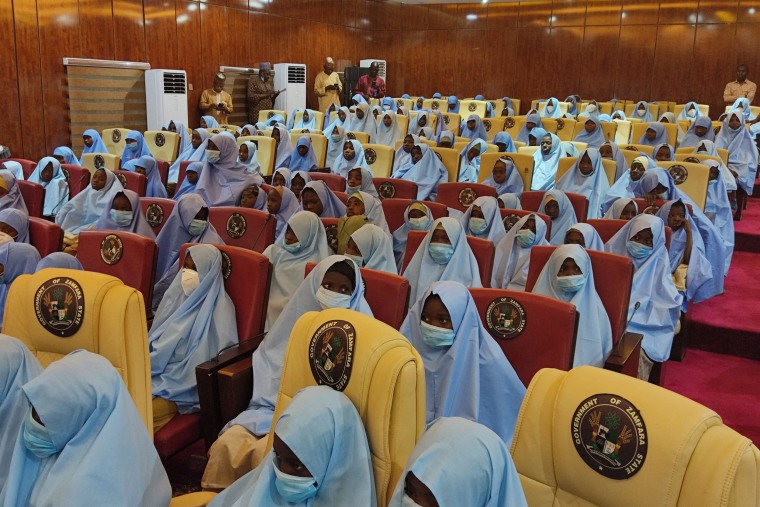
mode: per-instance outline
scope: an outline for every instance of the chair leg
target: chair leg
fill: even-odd
[[[675,335],[671,349],[670,360],[682,361],[686,354],[687,350],[688,335],[687,330],[686,316],[683,312],[680,317],[680,332]]]

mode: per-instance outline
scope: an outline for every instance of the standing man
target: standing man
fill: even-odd
[[[269,62],[263,62],[259,64],[259,71],[258,76],[250,76],[248,83],[247,95],[248,109],[248,117],[249,123],[253,125],[259,121],[259,112],[263,110],[269,110],[274,108],[274,102],[279,93],[274,90],[274,85],[272,80],[271,65]]]
[[[228,122],[228,116],[233,110],[232,99],[230,94],[223,90],[225,82],[226,76],[220,72],[215,75],[212,89],[207,89],[202,92],[199,104],[199,108],[204,115],[210,115],[214,117],[220,125],[226,125]]]
[[[377,62],[373,62],[370,66],[369,75],[365,75],[361,76],[355,88],[355,93],[361,94],[369,104],[369,98],[375,98],[379,99],[385,96],[386,89],[384,80],[378,76],[379,66]]]
[[[730,82],[726,85],[723,96],[724,101],[728,104],[733,104],[734,101],[739,98],[747,98],[751,104],[756,92],[756,84],[747,79],[748,68],[746,64],[742,64],[737,67],[736,73],[737,77],[736,81]]]
[[[339,108],[341,104],[339,95],[342,90],[342,85],[338,74],[334,72],[334,62],[331,57],[327,57],[323,67],[323,71],[318,74],[315,80],[314,91],[318,98],[320,111],[326,113],[330,105],[334,104]]]

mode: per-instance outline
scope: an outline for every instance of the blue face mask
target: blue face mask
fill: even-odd
[[[133,217],[133,211],[123,211],[112,209],[108,212],[111,218],[118,225],[123,227],[128,226],[131,224]]]
[[[429,222],[429,218],[426,214],[426,216],[417,218],[409,218],[409,226],[411,230],[424,230],[427,226]]]
[[[434,243],[430,242],[428,250],[430,255],[434,261],[438,264],[443,265],[448,263],[453,255],[454,250],[452,245],[441,243]]]
[[[197,219],[193,219],[188,227],[188,232],[194,237],[200,236],[205,230],[208,225],[208,221]]]
[[[138,146],[137,142],[132,142],[134,143],[127,143],[126,146],[130,151],[135,152],[138,150]]]
[[[639,259],[643,259],[647,258],[651,255],[653,251],[653,247],[650,247],[631,240],[629,240],[626,245],[627,251],[632,258]]]
[[[350,305],[351,295],[338,293],[320,286],[315,295],[315,296],[322,309],[339,308],[349,309]]]
[[[363,256],[359,255],[355,255],[347,254],[346,252],[345,256],[348,257],[353,260],[356,265],[357,263],[357,266],[362,267],[364,263],[364,261]]]
[[[486,229],[488,225],[485,219],[477,217],[470,217],[468,226],[470,231],[474,234],[479,234],[483,233]]]
[[[284,500],[290,503],[301,503],[316,496],[318,489],[315,481],[313,477],[298,477],[283,473],[275,463],[274,468],[276,477],[275,484],[277,490]]]
[[[33,419],[32,414],[32,409],[30,408],[27,416],[23,423],[23,435],[24,443],[28,450],[39,458],[46,458],[59,452],[52,440],[47,429],[42,425]]]
[[[420,327],[421,337],[426,344],[434,348],[439,348],[448,347],[452,345],[455,338],[455,332],[451,329],[442,328],[425,323],[427,322],[420,321]]]
[[[361,189],[361,185],[353,186],[347,185],[346,189],[348,194],[353,194],[359,192]]]
[[[574,294],[580,290],[585,283],[585,279],[584,275],[572,275],[570,276],[563,276],[557,278],[557,286],[565,292],[570,294]]]
[[[532,230],[528,229],[524,229],[517,232],[515,237],[517,242],[521,247],[525,248],[531,246],[535,242],[536,236]]]
[[[282,246],[285,250],[291,253],[295,253],[301,250],[301,244],[302,243],[298,242],[292,244],[288,244],[284,243]]]

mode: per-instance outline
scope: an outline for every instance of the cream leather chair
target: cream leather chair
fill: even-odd
[[[98,169],[102,167],[114,171],[120,170],[120,165],[121,161],[120,156],[107,153],[90,153],[82,155],[81,160],[82,167],[83,167],[89,170],[93,173]]]
[[[528,503],[532,506],[614,506],[625,507],[653,505],[681,507],[704,506],[756,506],[760,504],[760,453],[751,441],[724,425],[715,412],[675,393],[628,376],[597,368],[583,366],[567,372],[551,369],[540,370],[530,383],[519,414],[511,451]]]
[[[44,367],[77,349],[84,349],[101,355],[110,361],[120,374],[151,436],[153,427],[151,377],[145,307],[142,295],[138,290],[127,286],[116,277],[92,272],[50,268],[31,275],[20,276],[12,284],[7,298],[2,328],[4,334],[18,338],[27,345]]]
[[[356,140],[362,144],[366,144],[370,142],[370,137],[368,133],[359,131],[348,131],[346,133],[347,139]]]
[[[483,120],[484,128],[486,129],[488,136],[488,141],[491,142],[497,133],[503,131],[506,117],[495,117],[493,118],[488,118]]]
[[[705,116],[709,116],[709,112],[710,106],[706,104],[697,104],[700,114]],[[686,104],[676,104],[673,111],[676,117],[678,117],[685,107]]]
[[[319,127],[324,124],[324,113],[319,111],[314,110],[310,110],[316,119],[316,123],[314,123],[318,126],[311,130],[321,131],[324,129]],[[299,123],[303,116],[303,110],[299,110],[295,113],[293,126]]]
[[[630,142],[632,125],[630,121],[616,119],[612,121],[617,125],[615,137],[615,144],[626,144]]]
[[[511,117],[505,117],[505,122],[503,130],[507,132],[511,136],[513,140],[516,140],[518,134],[519,134],[526,122],[526,116],[515,116]]]
[[[557,172],[555,179],[555,182],[559,180],[566,172],[572,168],[577,161],[578,157],[564,157],[559,160]],[[615,160],[606,159],[602,159],[603,168],[605,171],[606,176],[610,185],[614,184],[614,180],[617,165]]]
[[[649,126],[649,123],[637,123],[632,126],[631,139],[633,143],[638,143],[641,138],[645,133]],[[675,146],[678,130],[678,124],[663,123],[663,125],[668,137],[668,142],[671,146]]]
[[[373,144],[363,144],[365,158],[374,177],[383,178],[390,178],[393,168],[395,154],[395,150],[387,145]]]
[[[431,148],[434,153],[441,161],[447,170],[449,177],[447,182],[455,182],[458,180],[459,162],[459,151],[453,148],[431,147]]]
[[[274,173],[274,166],[276,159],[276,143],[275,139],[269,136],[260,136],[244,136],[237,139],[238,148],[243,142],[250,141],[256,143],[257,147],[256,155],[260,165],[261,174],[264,176],[268,176]]]
[[[487,108],[487,101],[471,100],[460,100],[459,115],[465,120],[470,114],[475,114],[482,118],[486,118]]]
[[[260,110],[258,120],[260,122],[266,122],[270,118],[274,116],[280,114],[284,119],[287,123],[288,115],[286,111],[280,110]]]
[[[288,344],[273,422],[277,420],[299,390],[308,386],[327,385],[344,393],[354,404],[364,423],[372,456],[377,496],[379,506],[387,505],[417,440],[425,429],[425,376],[423,363],[418,353],[402,335],[391,327],[361,313],[342,309],[332,309],[326,311],[305,313],[295,324]],[[268,446],[272,446],[272,433],[270,432]]]
[[[445,112],[440,114],[442,114],[442,118],[446,126],[449,130],[455,134],[455,136],[459,134],[462,120],[461,115],[455,113]]]
[[[180,140],[180,136],[176,133],[165,131],[144,131],[144,137],[145,141],[153,157],[157,159],[172,163],[177,159]]]
[[[124,150],[126,143],[125,138],[132,129],[126,128],[111,128],[109,129],[104,129],[101,134],[102,139],[109,153],[120,157]]]

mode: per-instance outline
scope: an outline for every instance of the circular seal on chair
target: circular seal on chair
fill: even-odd
[[[507,340],[517,338],[523,331],[527,321],[525,310],[519,302],[512,298],[506,297],[501,297],[495,299],[490,303],[485,312],[486,320],[486,327],[491,335],[497,339]]]
[[[256,130],[257,134],[255,134],[259,136],[263,136],[266,134],[260,130]]]
[[[508,160],[513,163],[513,166],[514,164],[516,169],[517,165],[514,160],[511,156],[505,156],[503,157],[499,157],[507,160]]]
[[[124,188],[127,188],[127,181],[125,175],[120,173],[117,173],[116,176]]]
[[[443,118],[444,123],[447,125],[449,124],[450,120],[449,116],[444,115]]]
[[[721,128],[721,125],[715,126],[713,130],[715,135],[717,135],[719,132]]]
[[[646,460],[648,444],[648,435],[642,414],[632,403],[623,397],[612,394],[595,394],[582,401],[578,406],[570,422],[571,438],[576,450],[583,461],[599,474],[611,479],[620,480],[628,479],[640,471]]]
[[[222,263],[221,269],[223,276],[224,280],[228,279],[231,273],[232,268],[232,264],[231,260],[229,256],[225,251],[221,251]]]
[[[274,112],[270,110],[267,114],[267,119],[268,119],[272,118],[275,114]]]
[[[557,130],[561,130],[564,129],[565,125],[565,124],[564,120],[560,118],[561,119],[557,119]]]
[[[442,156],[439,152],[435,151],[434,152],[435,154],[440,161],[443,162]]]
[[[121,139],[121,133],[119,129],[113,129],[112,134],[112,141],[115,143],[119,143]]]
[[[48,280],[37,289],[34,300],[35,313],[40,324],[50,333],[63,338],[72,336],[77,333],[81,326],[84,317],[85,305],[84,295],[80,286],[75,280],[67,277],[61,277]]]
[[[356,136],[351,132],[347,132],[346,134],[347,138],[352,140],[356,140]]]
[[[640,151],[637,146],[629,145],[625,147],[626,150],[633,151]]]
[[[379,195],[381,199],[392,198],[395,196],[396,190],[394,185],[390,181],[385,181],[379,185],[378,190]]]
[[[440,106],[439,102],[437,101],[433,101],[431,104],[432,111],[433,110],[438,110]]]
[[[155,136],[155,142],[156,146],[161,147],[165,145],[166,140],[164,135],[161,132],[157,132]]]
[[[672,177],[676,185],[680,185],[688,179],[688,171],[686,167],[680,164],[676,164],[669,167],[668,171]]]
[[[114,234],[109,234],[104,237],[100,245],[100,256],[104,263],[108,265],[115,265],[121,260],[123,253],[123,246],[122,241],[118,235]]]
[[[96,170],[99,169],[103,169],[105,166],[105,161],[103,156],[99,154],[96,154],[94,158],[94,163]]]
[[[466,187],[459,192],[458,196],[458,200],[461,205],[467,207],[471,205],[478,197],[477,193],[471,187]]]
[[[505,125],[505,130],[508,129],[513,128],[515,125],[515,119],[512,117],[506,117],[504,127]]]
[[[684,162],[697,163],[701,163],[701,162],[698,158],[694,157],[688,157],[684,159]]]
[[[490,132],[492,125],[491,121],[486,119],[487,120],[483,120],[483,124],[487,132]]]
[[[371,148],[367,148],[364,153],[365,153],[365,159],[368,164],[371,165],[375,163],[377,159],[377,154],[375,150]]]
[[[326,385],[337,391],[344,391],[350,379],[353,363],[355,336],[355,329],[351,323],[341,320],[332,320],[319,327],[312,337],[309,346],[309,362],[312,374],[318,385]]]
[[[226,229],[227,233],[230,237],[234,239],[238,239],[242,237],[245,233],[247,228],[247,223],[245,219],[241,214],[237,213],[232,213],[228,219],[226,225]]]
[[[471,103],[468,105],[468,109],[470,112],[474,112],[477,108],[477,107],[475,103]]]
[[[502,221],[507,232],[519,221],[521,217],[516,214],[512,213],[505,216]]]
[[[163,223],[164,219],[164,212],[161,206],[155,203],[153,203],[148,205],[145,212],[145,216],[146,220],[151,227],[155,228],[159,226]],[[124,175],[116,175],[122,177]]]
[[[404,106],[404,101],[402,99],[398,99],[396,102],[396,106],[399,108]]]
[[[325,226],[325,231],[328,244],[329,248],[334,252],[332,253],[337,253],[338,244],[337,229],[337,225],[332,224]]]

